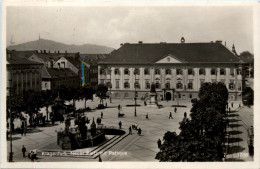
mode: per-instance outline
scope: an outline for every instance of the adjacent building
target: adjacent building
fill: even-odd
[[[55,68],[48,68],[44,67],[42,73],[42,90],[50,90],[57,89],[61,86],[71,87],[80,86],[80,79],[77,74],[72,71],[71,69],[67,68],[61,68],[63,69]]]
[[[43,64],[36,62],[27,60],[26,56],[24,55],[20,56],[16,56],[20,54],[19,53],[12,51],[7,51],[7,87],[11,86],[14,90],[14,95],[18,96],[22,96],[23,92],[31,90],[34,91],[40,91],[41,89],[42,78],[41,71],[43,67]],[[9,94],[10,93],[6,94],[9,95]]]
[[[59,69],[67,68],[71,69],[74,73],[78,75],[78,76],[81,80],[81,84],[85,83],[89,81],[89,69],[90,65],[82,61],[80,61],[80,56],[78,55],[73,56],[75,57],[62,57],[58,60],[57,60],[53,66],[55,68],[61,68]]]
[[[90,65],[89,70],[89,78],[88,78],[86,83],[90,85],[94,90],[97,90],[98,84],[98,62],[102,61],[104,59],[110,55],[108,54],[81,54],[82,61],[83,59],[84,61],[84,62]]]
[[[111,53],[111,55],[98,63],[98,83],[103,83],[110,86],[111,93],[111,97],[116,98],[129,98],[133,99],[135,96],[135,91],[137,91],[137,97],[139,98],[148,96],[152,84],[155,84],[158,97],[163,100],[188,99],[197,98],[199,90],[202,84],[206,82],[221,82],[225,84],[229,92],[229,100],[242,100],[242,90],[244,86],[244,62],[239,59],[235,54],[235,47],[232,52],[219,41],[207,43],[185,43],[185,39],[181,38],[181,43],[144,43],[140,42],[136,44],[125,43],[117,50]]]

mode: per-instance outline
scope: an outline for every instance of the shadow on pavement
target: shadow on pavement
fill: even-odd
[[[244,133],[243,132],[235,130],[233,131],[229,131],[230,136],[231,135],[236,135]]]
[[[235,143],[243,141],[243,139],[239,138],[229,138],[229,145],[231,143]]]
[[[240,121],[242,120],[233,119],[229,119],[230,124],[231,123]]]
[[[240,124],[229,124],[229,127],[232,128],[243,126]]]
[[[242,161],[246,161],[242,159],[232,158],[226,159],[227,162]]]
[[[228,117],[233,117],[240,116],[238,114],[229,114]]]
[[[228,152],[228,154],[231,154],[241,152],[246,149],[240,146],[236,146],[238,145],[234,146],[230,146]]]
[[[13,141],[21,139],[21,137],[12,137],[12,141]],[[7,141],[10,141],[10,137],[8,137]]]
[[[28,134],[29,133],[35,133],[44,131],[38,128],[33,128],[35,129],[29,129],[25,132]]]

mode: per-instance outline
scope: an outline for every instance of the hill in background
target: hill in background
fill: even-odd
[[[10,50],[25,51],[40,50],[44,50],[49,51],[52,53],[56,52],[55,51],[63,53],[66,51],[69,53],[74,53],[79,52],[85,54],[107,54],[114,50],[114,49],[109,47],[92,44],[76,45],[70,45],[50,40],[43,39],[39,39],[39,40],[29,42],[16,45],[8,46],[7,49]]]

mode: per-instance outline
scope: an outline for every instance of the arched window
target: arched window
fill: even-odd
[[[166,75],[171,75],[171,70],[170,69],[166,69],[165,72]]]
[[[234,76],[234,69],[232,68],[230,68],[230,75]]]
[[[135,82],[135,88],[140,89],[140,85],[139,82]]]
[[[105,75],[105,70],[104,69],[100,69],[100,75]]]
[[[147,75],[151,74],[150,73],[148,68],[145,68],[144,70],[144,74]]]
[[[178,89],[182,89],[183,88],[183,84],[180,82],[179,81],[176,85],[177,90]]]
[[[124,74],[127,75],[131,74],[130,73],[128,68],[125,68],[124,70]]]
[[[193,84],[194,83],[190,82],[188,84],[188,89],[193,89]]]
[[[167,82],[165,85],[166,90],[167,89],[170,89],[170,82]]]
[[[226,73],[224,68],[221,68],[220,71],[220,75],[225,75]]]
[[[235,85],[232,81],[229,85],[229,89],[232,90],[236,89],[235,88]]]
[[[205,69],[201,68],[199,70],[199,75],[205,75]]]
[[[155,84],[156,89],[160,89],[160,84],[161,83],[157,82]]]
[[[114,71],[115,76],[116,75],[120,75],[120,71],[117,67]]]
[[[177,75],[182,75],[182,70],[181,69],[177,69],[176,72]]]
[[[211,70],[211,75],[216,75],[216,70],[217,69],[213,68]]]
[[[150,83],[148,82],[146,82],[145,87],[146,89],[150,89]]]
[[[134,69],[134,74],[137,75],[141,74],[140,73],[140,70],[137,68]]]
[[[160,69],[155,69],[155,73],[156,75],[160,75]]]
[[[188,75],[194,75],[194,73],[193,69],[189,68],[191,69],[188,69]]]
[[[124,84],[124,88],[130,88],[130,85],[128,81],[127,80]]]

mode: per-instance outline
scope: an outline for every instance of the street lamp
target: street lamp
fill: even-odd
[[[136,87],[136,70],[135,72],[135,81],[134,85],[135,91],[135,99],[134,97],[135,103],[135,118],[137,116],[136,109],[136,99],[137,101],[136,94],[137,96]]]
[[[12,81],[10,78],[9,83],[10,81],[10,85],[8,89],[9,89],[9,100],[10,104],[9,102],[10,107],[9,105],[10,117],[10,123],[9,127],[10,131],[10,149],[9,158],[9,162],[13,162],[13,158],[12,143],[12,113],[11,106],[12,108],[11,103],[12,103],[11,98],[11,94],[13,91],[12,92],[13,88],[11,86],[11,81]]]

